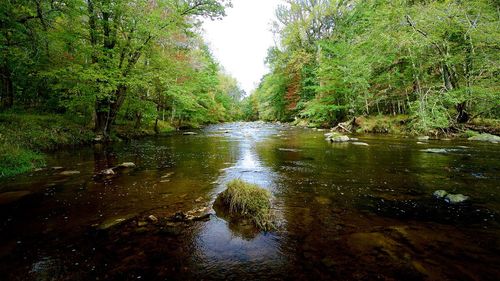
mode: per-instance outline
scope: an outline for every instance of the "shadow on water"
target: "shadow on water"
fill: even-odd
[[[459,141],[430,141],[419,145],[415,139],[374,136],[358,136],[367,146],[359,146],[351,143],[331,144],[325,141],[322,132],[276,124],[252,123],[232,123],[206,127],[195,135],[185,136],[181,134],[116,144],[106,147],[92,147],[56,152],[49,160],[47,169],[0,182],[0,275],[3,280],[204,280],[238,279],[272,280],[289,279],[330,280],[498,280],[500,276],[499,212],[500,146]],[[257,231],[249,225],[236,225],[211,209],[217,194],[224,190],[227,182],[238,177],[268,189],[273,195],[273,211],[277,214],[278,230],[266,233]],[[431,196],[436,189],[468,195],[472,199],[464,204],[450,205]],[[134,162],[137,167],[118,170],[115,175],[102,175],[102,171],[124,162]],[[193,211],[212,214],[204,220],[185,220],[185,215]]]

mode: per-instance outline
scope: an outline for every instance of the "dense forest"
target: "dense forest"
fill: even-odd
[[[116,120],[131,121],[138,127],[143,123],[155,121],[157,131],[159,121],[167,121],[174,126],[193,125],[231,120],[233,109],[241,94],[235,79],[224,73],[211,54],[200,34],[200,25],[203,18],[217,19],[224,16],[228,2],[209,0],[160,0],[156,1],[94,0],[10,0],[1,2],[0,6],[1,100],[3,109],[27,109],[52,113],[62,113],[86,118],[85,122],[93,125],[97,134],[108,137]]]
[[[247,119],[258,119],[302,122],[314,126],[328,126],[360,116],[398,116],[408,130],[413,132],[446,131],[466,123],[479,120],[498,119],[500,115],[499,74],[500,7],[497,1],[481,0],[470,1],[448,0],[435,1],[423,0],[401,0],[395,1],[377,0],[355,1],[331,0],[288,0],[277,9],[273,30],[277,39],[277,46],[269,50],[267,60],[271,73],[263,77],[257,90],[245,100],[244,112]]]

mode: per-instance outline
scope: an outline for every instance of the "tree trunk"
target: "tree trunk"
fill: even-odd
[[[111,128],[123,103],[125,99],[127,88],[125,85],[119,85],[117,89],[112,93],[111,98],[99,99],[96,100],[96,108],[95,131],[97,134],[102,136],[105,140],[109,139],[109,133],[111,132]]]
[[[0,70],[0,79],[1,83],[0,88],[0,95],[2,103],[2,107],[6,109],[13,107],[14,97],[13,84],[10,71],[8,67],[5,65],[3,65]]]

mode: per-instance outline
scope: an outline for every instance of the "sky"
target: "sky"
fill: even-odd
[[[213,53],[216,58],[228,73],[238,80],[241,88],[248,94],[257,87],[262,76],[268,72],[268,70],[264,63],[268,48],[274,45],[273,35],[271,31],[271,23],[274,18],[274,10],[281,0],[232,0],[233,7],[226,9],[227,16],[221,20],[215,21],[206,20],[203,25],[204,33],[204,37]]]

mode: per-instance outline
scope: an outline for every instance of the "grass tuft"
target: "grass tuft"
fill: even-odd
[[[271,205],[271,196],[270,192],[254,184],[248,183],[240,179],[235,179],[227,184],[227,189],[220,194],[220,198],[231,214],[239,215],[249,219],[260,229],[266,231],[274,229],[274,224],[273,226],[270,213]]]

